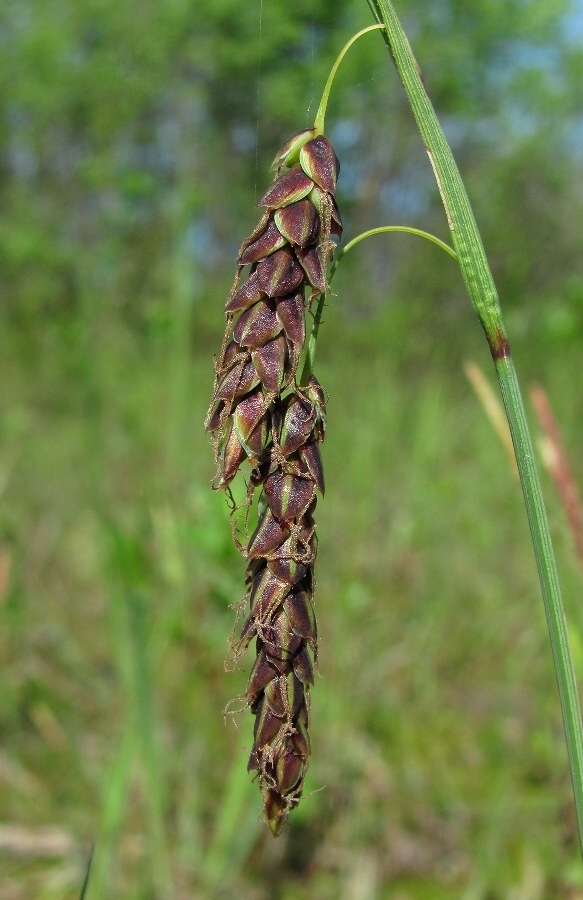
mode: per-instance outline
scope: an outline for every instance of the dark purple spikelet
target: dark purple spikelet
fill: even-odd
[[[227,325],[222,351],[216,363],[213,397],[205,425],[212,437],[217,469],[214,487],[227,488],[246,459],[249,463],[247,507],[259,489],[257,525],[244,546],[239,545],[247,559],[246,620],[231,650],[237,659],[255,639],[256,655],[244,699],[255,717],[254,737],[248,767],[259,779],[267,822],[277,836],[290,810],[300,802],[310,751],[310,696],[317,650],[317,631],[313,602],[314,568],[317,546],[314,517],[318,493],[325,490],[319,445],[324,438],[326,419],[324,392],[313,374],[305,383],[299,383],[298,366],[306,341],[305,313],[312,300],[327,292],[326,269],[335,247],[330,236],[341,237],[342,225],[334,195],[340,165],[328,140],[310,128],[295,135],[276,156],[277,176],[258,204],[266,211],[252,234],[242,244],[238,259],[238,277],[226,305]],[[241,284],[241,274],[245,266],[250,266]]]

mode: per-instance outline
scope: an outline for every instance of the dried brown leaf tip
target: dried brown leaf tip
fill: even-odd
[[[227,325],[221,353],[215,363],[215,385],[206,423],[214,444],[216,467],[215,487],[227,488],[247,460],[247,494],[244,519],[247,524],[251,509],[257,509],[256,529],[241,542],[234,527],[235,541],[247,559],[246,592],[240,606],[246,610],[243,628],[231,643],[231,658],[238,659],[254,639],[256,655],[244,699],[256,719],[248,769],[256,773],[263,796],[265,816],[275,836],[301,797],[310,753],[310,696],[317,650],[317,632],[313,601],[314,567],[317,545],[314,516],[318,492],[323,493],[324,479],[319,446],[324,437],[326,423],[325,394],[313,374],[300,381],[298,374],[306,343],[306,317],[311,301],[327,292],[326,270],[335,246],[330,236],[340,237],[342,225],[334,195],[340,165],[328,139],[309,128],[292,137],[276,156],[277,175],[258,205],[267,209],[257,226],[241,247],[238,259],[238,275],[226,305]]]

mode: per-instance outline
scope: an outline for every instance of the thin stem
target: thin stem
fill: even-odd
[[[335,75],[345,55],[352,45],[362,36],[372,31],[384,28],[382,24],[369,26],[356,33],[345,45],[340,52],[331,70],[326,83],[314,123],[314,128],[317,134],[323,134],[325,117],[328,101]]]
[[[392,4],[389,0],[367,0],[377,21],[387,27],[384,36],[406,92],[433,169],[444,207],[461,271],[471,300],[485,332],[493,358],[514,446],[537,565],[561,701],[581,846],[583,851],[583,736],[575,676],[569,650],[567,631],[557,571],[537,467],[519,386],[502,317],[497,294],[475,219],[460,175],[423,83],[420,71]]]
[[[93,844],[90,849],[89,857],[87,863],[84,879],[79,900],[85,900],[89,883],[93,858],[94,848]]]
[[[455,260],[457,260],[457,255],[453,249],[446,243],[434,235],[425,231],[407,226],[396,225],[392,226],[382,226],[362,232],[341,248],[335,258],[329,274],[329,282],[331,281],[336,270],[341,260],[347,252],[366,238],[380,234],[398,232],[415,235],[423,238],[437,245],[447,253]]]
[[[412,227],[395,225],[396,226],[383,226],[368,230],[358,235],[349,242],[338,252],[332,265],[328,277],[328,284],[330,284],[341,260],[343,259],[347,252],[366,238],[384,233],[401,232],[415,235],[423,238],[437,245],[455,259],[457,259],[457,255],[451,247],[440,239],[429,233]],[[301,385],[306,385],[312,373],[319,328],[321,323],[325,299],[325,295],[320,295],[314,318],[309,340],[308,347],[300,380]]]

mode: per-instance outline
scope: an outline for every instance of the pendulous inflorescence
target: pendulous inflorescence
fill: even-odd
[[[328,140],[314,128],[299,132],[281,150],[276,159],[277,177],[257,204],[266,209],[256,228],[240,247],[236,280],[226,304],[226,329],[221,352],[215,363],[215,386],[205,426],[212,436],[217,468],[214,486],[227,489],[245,461],[247,518],[258,491],[256,530],[242,542],[233,528],[235,542],[247,560],[244,625],[231,644],[236,660],[255,638],[256,656],[243,701],[255,716],[253,744],[247,768],[257,774],[263,797],[265,816],[274,834],[278,834],[290,810],[300,802],[310,751],[310,695],[317,649],[317,633],[313,602],[314,567],[317,545],[314,518],[317,492],[324,493],[324,478],[319,446],[326,432],[325,393],[312,373],[306,338],[306,319],[321,302],[327,289],[326,269],[343,226],[334,197],[340,164]]]

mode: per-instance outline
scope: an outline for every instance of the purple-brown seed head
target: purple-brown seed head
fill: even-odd
[[[314,376],[299,384],[298,366],[307,342],[306,321],[312,299],[327,291],[326,269],[334,248],[330,236],[341,236],[342,223],[335,199],[339,162],[326,137],[306,128],[287,142],[276,157],[277,176],[259,202],[265,213],[239,250],[237,279],[225,306],[227,325],[221,353],[215,363],[215,384],[206,424],[213,439],[217,471],[215,486],[227,489],[242,467],[247,467],[247,520],[255,492],[259,491],[256,524],[243,546],[235,537],[247,560],[245,604],[248,610],[239,636],[231,645],[237,659],[255,638],[256,654],[244,698],[255,718],[253,743],[247,768],[255,773],[263,795],[265,816],[273,833],[278,834],[288,814],[300,801],[310,754],[310,697],[317,651],[317,629],[313,602],[314,568],[317,546],[314,513],[317,493],[325,492],[320,446],[326,430],[325,394]]]

